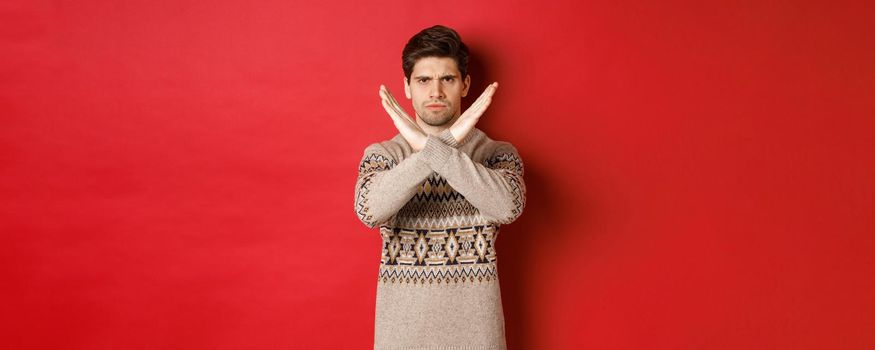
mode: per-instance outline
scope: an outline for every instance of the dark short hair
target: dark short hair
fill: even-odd
[[[448,27],[441,25],[435,25],[421,31],[412,37],[405,46],[402,53],[402,66],[406,78],[409,81],[415,64],[419,59],[427,57],[448,57],[454,59],[461,74],[461,80],[467,76],[468,60],[469,52],[467,46],[462,42],[460,37],[456,31]]]

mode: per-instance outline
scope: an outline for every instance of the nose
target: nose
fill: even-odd
[[[434,79],[429,85],[429,97],[432,99],[444,99],[444,95],[440,80],[441,79]]]

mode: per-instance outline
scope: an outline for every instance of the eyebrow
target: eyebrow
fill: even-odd
[[[418,75],[420,76],[416,76],[413,78],[417,80],[422,79],[431,79],[431,77],[430,76],[422,75]],[[443,75],[439,78],[447,78],[449,77],[454,78],[457,76],[454,74],[447,74]]]

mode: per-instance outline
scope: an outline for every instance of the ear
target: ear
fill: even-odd
[[[404,81],[404,86],[405,94],[406,98],[411,99],[412,97],[408,80],[405,76]]]
[[[469,90],[470,86],[470,74],[467,74],[464,80],[464,88],[462,92],[462,97],[465,97],[467,94]]]

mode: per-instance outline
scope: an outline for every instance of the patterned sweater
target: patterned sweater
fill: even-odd
[[[525,203],[525,185],[523,181],[523,164],[514,146],[507,142],[493,140],[475,127],[463,141],[457,143],[447,128],[439,136],[429,135],[424,149],[415,153],[401,135],[368,146],[360,163],[355,192],[355,211],[361,221],[370,228],[378,227],[382,238],[382,255],[378,271],[374,346],[375,350],[402,349],[506,349],[504,317],[499,286],[495,245],[500,225],[511,223],[522,213]]]

